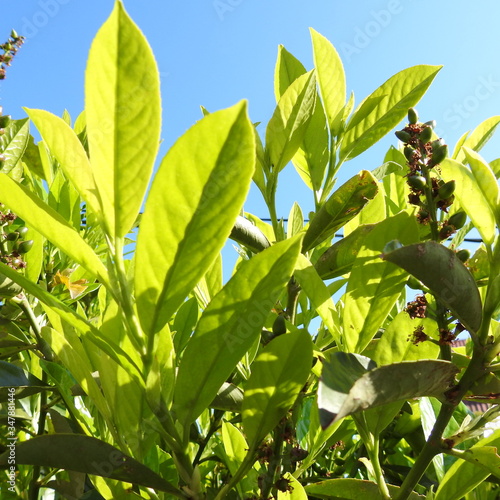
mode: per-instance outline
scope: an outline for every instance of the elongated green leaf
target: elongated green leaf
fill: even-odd
[[[480,466],[480,463],[474,464],[464,460],[457,460],[447,471],[436,492],[435,500],[459,500],[461,499],[489,476],[491,472],[488,467]],[[477,442],[470,450],[473,454],[478,449],[486,447],[494,447],[498,450],[500,446],[500,430],[496,430],[492,435]]]
[[[155,489],[168,492],[180,498],[184,497],[180,491],[148,468],[114,447],[96,438],[78,434],[62,434],[56,434],[39,436],[23,442],[16,444],[16,463],[68,470],[106,477]],[[6,465],[9,455],[8,451],[0,455],[0,465]]]
[[[309,495],[327,500],[359,500],[361,497],[364,500],[380,500],[381,496],[377,484],[374,482],[357,479],[343,478],[341,479],[333,479],[317,482],[306,486],[305,490]],[[400,488],[392,485],[387,485],[392,497],[396,498]],[[409,500],[424,500],[425,497],[412,492],[408,497]]]
[[[292,274],[299,253],[301,238],[295,237],[268,248],[248,261],[244,262],[232,278],[206,308],[185,350],[179,367],[174,397],[174,403],[179,419],[188,424],[195,420],[214,398],[224,382],[229,376],[243,356],[251,347],[260,334],[266,319],[282,289]]]
[[[305,256],[300,255],[296,265],[294,276],[309,299],[312,305],[335,340],[339,344],[341,343],[340,320],[336,309],[330,294],[327,288],[310,262]]]
[[[307,72],[303,64],[288,51],[287,51],[283,45],[278,45],[278,55],[275,67],[274,78],[274,91],[276,102],[279,102],[281,97],[292,83],[299,77]]]
[[[480,295],[474,279],[468,270],[453,251],[435,242],[429,241],[403,247],[383,255],[383,259],[401,267],[421,281],[450,309],[470,332],[477,333],[482,317],[482,308]]]
[[[464,146],[469,148],[477,152],[481,150],[484,145],[488,142],[493,135],[500,122],[500,116],[494,116],[487,119],[477,126],[470,135],[464,134],[463,141],[459,141],[453,154],[452,158],[460,162],[465,161],[465,155],[461,148]]]
[[[296,79],[288,88],[281,97],[270,120],[266,129],[266,149],[270,163],[276,172],[281,171],[294,156],[301,144],[313,113],[316,97],[316,82],[313,70]]]
[[[21,120],[12,120],[4,130],[4,133],[0,137],[0,152],[6,157],[2,165],[1,172],[6,173],[12,172],[18,165],[28,145],[29,139],[29,119],[23,119]],[[22,176],[22,165],[19,170],[20,170]],[[15,175],[19,178],[18,174]]]
[[[315,265],[315,268],[320,277],[324,280],[332,279],[347,274],[351,270],[357,255],[364,243],[366,238],[375,226],[374,224],[366,224],[358,227],[351,233],[337,242],[325,251],[319,258]]]
[[[494,173],[486,161],[477,153],[475,151],[464,146],[463,149],[466,159],[469,164],[475,180],[485,199],[488,203],[497,220],[500,226],[500,192],[497,180]]]
[[[322,427],[324,428],[348,415],[371,408],[412,398],[426,396],[442,396],[445,391],[450,388],[459,369],[450,362],[438,360],[405,361],[376,368],[371,368],[375,365],[369,358],[349,353],[336,352],[331,354],[329,362],[324,363],[318,393],[318,402]]]
[[[346,160],[351,159],[363,152],[384,136],[404,118],[409,108],[415,105],[425,93],[442,66],[435,66],[419,65],[404,70],[391,77],[368,97],[361,104],[355,112],[347,126],[341,149],[340,158]]]
[[[378,190],[378,185],[376,180],[369,171],[364,170],[350,179],[334,192],[313,218],[305,234],[302,251],[306,252],[321,242],[334,235],[335,231],[337,230],[357,215],[369,200],[374,198]]]
[[[248,118],[245,102],[206,116],[179,139],[165,157],[153,182],[142,218],[137,243],[136,262],[141,264],[135,274],[135,289],[140,320],[145,331],[149,333],[159,331],[185,299],[188,294],[205,273],[223,246],[230,233],[248,191],[253,173],[255,161],[255,141],[253,127]],[[157,221],[162,221],[160,229]]]
[[[340,120],[339,113],[345,105],[346,97],[346,80],[343,65],[339,55],[332,44],[321,34],[311,28],[310,32],[312,40],[314,61],[320,90],[330,129],[336,133]]]
[[[493,243],[495,235],[495,217],[476,180],[472,172],[463,165],[454,160],[446,159],[441,164],[441,177],[446,181],[455,180],[456,184],[456,188],[454,194],[469,217],[473,221],[474,225],[481,235],[485,243],[489,244]]]
[[[26,112],[37,128],[50,151],[51,155],[56,159],[65,175],[71,182],[80,195],[94,212],[98,214],[102,210],[97,196],[94,178],[89,159],[83,146],[75,133],[65,121],[53,114],[43,110],[25,108]]]
[[[234,475],[245,458],[248,452],[248,445],[244,437],[239,429],[230,423],[224,421],[222,424],[222,440],[227,459],[227,465],[231,474]],[[246,498],[251,497],[254,492],[257,479],[257,473],[254,468],[237,485],[238,490],[242,498]]]
[[[0,360],[0,402],[5,402],[14,394],[16,400],[35,394],[43,390],[50,389],[48,385],[36,377],[32,374],[13,364],[2,360]]]
[[[71,226],[71,225],[33,193],[4,174],[0,174],[0,198],[3,203],[66,254],[84,267],[90,274],[98,277],[100,281],[109,286],[108,274],[106,268],[92,249]]]
[[[130,231],[139,211],[149,182],[159,145],[161,113],[159,73],[149,44],[125,11],[122,2],[116,2],[113,12],[98,32],[92,44],[87,64],[85,89],[87,133],[93,174],[102,203],[104,217],[111,237],[121,238]]]
[[[308,187],[315,190],[320,189],[327,163],[329,158],[328,145],[328,131],[327,122],[323,106],[317,101],[314,111],[306,131],[301,145],[291,160],[297,171]],[[280,46],[275,71],[275,90],[276,100],[278,101],[286,90],[297,78],[306,73],[304,66],[289,52],[282,46]]]
[[[403,212],[397,215],[386,219],[375,226],[366,238],[364,245],[359,251],[352,268],[348,283],[344,301],[343,327],[345,348],[350,352],[362,352],[382,325],[399,296],[407,280],[407,274],[393,265],[388,265],[379,259],[385,245],[394,238],[406,243],[414,242],[418,236],[418,230],[415,218]]]
[[[475,465],[483,468],[490,472],[495,477],[500,479],[500,457],[496,446],[475,446],[470,449],[460,453],[460,458]]]
[[[242,413],[244,430],[251,448],[259,443],[278,423],[291,407],[310,374],[312,359],[312,342],[308,331],[297,331],[299,332],[282,335],[274,339],[265,347],[252,364],[252,373],[246,385]]]

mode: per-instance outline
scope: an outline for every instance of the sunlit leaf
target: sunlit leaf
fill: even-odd
[[[159,145],[161,113],[159,73],[149,44],[125,11],[122,2],[116,2],[113,12],[94,38],[88,58],[85,82],[85,100],[87,132],[92,170],[102,204],[103,215],[111,238],[123,238],[130,230],[138,214],[149,182]]]
[[[255,148],[253,127],[247,116],[246,104],[242,102],[230,108],[213,113],[203,118],[179,139],[164,158],[154,180],[147,200],[138,235],[136,258],[138,270],[135,274],[135,289],[139,315],[144,330],[148,333],[154,333],[162,328],[210,266],[228,237],[248,191],[253,173],[255,161]]]

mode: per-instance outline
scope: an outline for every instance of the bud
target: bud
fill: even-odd
[[[410,124],[416,124],[418,120],[418,116],[417,111],[413,108],[409,108],[408,113],[408,120]]]
[[[445,143],[442,137],[431,142],[431,146],[433,150],[438,148],[444,145]]]
[[[447,223],[453,226],[457,229],[458,229],[462,228],[465,224],[467,217],[466,213],[463,211],[459,211],[452,215]]]
[[[430,120],[432,121],[428,121],[423,124],[423,125],[427,125],[428,126],[432,129],[435,129],[436,125],[436,121],[434,120]]]
[[[442,145],[438,148],[433,149],[433,151],[430,163],[430,166],[434,166],[442,162],[448,155],[448,149],[447,145]]]
[[[396,137],[402,142],[404,143],[408,143],[410,141],[411,137],[411,135],[407,132],[403,130],[400,130],[395,132]]]
[[[19,37],[18,33],[13,29],[12,28],[10,36],[15,40],[17,40]]]
[[[451,180],[442,185],[438,190],[438,195],[442,200],[447,199],[454,193],[456,186],[455,180]]]
[[[421,190],[425,187],[426,183],[426,181],[425,177],[417,175],[409,176],[407,180],[409,185],[413,188],[417,190]]]
[[[429,142],[432,136],[432,128],[428,126],[427,126],[423,128],[420,134],[419,139],[424,143],[425,143]]]
[[[470,253],[469,250],[465,249],[462,249],[456,252],[456,257],[457,255],[458,259],[465,263],[470,257]]]
[[[28,231],[28,228],[25,226],[23,226],[18,229],[19,236],[24,237]]]

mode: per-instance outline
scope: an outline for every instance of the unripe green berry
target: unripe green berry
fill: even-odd
[[[417,111],[413,108],[409,108],[408,113],[408,120],[410,124],[416,124],[418,121],[418,116]]]
[[[3,115],[1,116],[0,117],[0,128],[4,128],[7,127],[11,120],[11,115]]]
[[[28,228],[25,226],[21,226],[17,231],[21,237],[24,237],[28,231]]]
[[[444,200],[449,198],[454,192],[456,187],[456,184],[454,180],[451,180],[442,185],[438,190],[438,196],[442,199]]]
[[[465,249],[462,249],[458,251],[457,250],[456,255],[459,259],[460,260],[465,263],[470,257],[470,253],[469,250]]]
[[[419,139],[424,143],[425,143],[429,142],[432,136],[432,128],[428,126],[427,126],[423,128],[420,134]]]
[[[413,176],[408,177],[407,181],[410,186],[415,189],[420,190],[424,188],[426,184],[426,180],[425,177],[417,175],[413,175]]]
[[[466,213],[463,211],[459,211],[452,215],[449,220],[448,223],[458,229],[462,228],[465,224],[467,217]]]
[[[33,240],[29,240],[25,241],[22,241],[22,242],[18,244],[17,250],[19,254],[24,254],[30,251],[33,245]]]
[[[281,335],[285,333],[286,333],[286,325],[284,316],[280,315],[278,315],[275,320],[272,327],[272,331],[275,336]]]
[[[13,242],[17,241],[19,237],[19,232],[15,231],[14,232],[8,233],[7,232],[6,239],[7,240]]]
[[[433,151],[431,159],[431,165],[434,166],[442,162],[448,155],[448,149],[447,145],[441,145],[440,147],[433,149]]]
[[[402,142],[404,143],[408,143],[411,139],[411,135],[407,132],[403,130],[400,130],[395,132],[396,137]]]
[[[404,155],[408,161],[411,161],[413,157],[415,150],[413,147],[409,146],[405,146],[404,151]]]
[[[436,121],[434,120],[430,120],[432,121],[428,121],[423,124],[426,125],[430,127],[431,129],[435,129],[436,125]]]

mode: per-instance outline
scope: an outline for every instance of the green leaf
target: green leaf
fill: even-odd
[[[369,481],[357,479],[343,478],[341,479],[333,479],[317,482],[309,485],[305,487],[306,493],[314,497],[323,498],[326,500],[359,500],[361,497],[364,500],[381,500],[380,492],[376,483]],[[396,498],[400,489],[399,487],[391,485],[387,485],[392,498]],[[425,500],[425,497],[412,492],[408,497],[409,500]]]
[[[109,287],[108,273],[105,267],[93,250],[73,228],[69,223],[34,194],[22,185],[18,184],[5,174],[0,174],[0,198],[2,202],[34,229],[44,236],[63,252],[81,265],[93,276],[97,276],[99,280]]]
[[[499,227],[500,225],[500,193],[498,183],[494,173],[486,161],[477,153],[471,149],[463,147],[467,162],[469,163],[472,173],[485,199],[488,203],[498,222]]]
[[[287,236],[288,238],[292,237],[302,231],[304,223],[304,220],[301,208],[300,207],[297,202],[294,202],[289,214],[287,228]]]
[[[0,136],[0,153],[4,154],[6,158],[0,171],[6,174],[13,171],[18,165],[28,145],[30,135],[29,134],[29,120],[27,119],[15,120],[10,121],[8,126],[4,130],[4,134]],[[22,165],[20,170],[22,173]]]
[[[375,224],[366,224],[358,227],[351,233],[338,241],[330,247],[320,256],[315,265],[316,271],[323,280],[333,279],[350,272],[357,256],[359,251],[365,243],[365,239],[375,226]]]
[[[345,350],[352,352],[362,352],[372,339],[387,317],[403,289],[407,279],[407,274],[392,264],[388,265],[379,258],[387,242],[395,238],[404,243],[414,242],[418,234],[415,218],[404,212],[397,215],[386,219],[375,226],[367,236],[363,246],[359,251],[351,271],[344,300],[344,306],[343,325]]]
[[[346,98],[346,80],[343,66],[339,55],[332,44],[322,35],[310,27],[313,49],[314,62],[317,74],[318,83],[329,126],[335,136],[338,132],[340,118],[339,114],[345,104]]]
[[[313,70],[296,79],[288,88],[281,97],[269,122],[266,129],[266,151],[274,171],[279,172],[287,165],[297,151],[301,144],[314,110],[316,95],[316,82]]]
[[[451,310],[465,327],[472,333],[476,333],[481,323],[482,313],[482,308],[480,295],[474,279],[468,270],[453,251],[433,241],[405,246],[383,255],[383,259],[399,266],[410,273],[427,286],[444,305]]]
[[[145,332],[154,333],[162,328],[210,266],[228,237],[248,191],[253,173],[255,161],[255,141],[253,127],[247,116],[246,103],[242,102],[230,108],[213,113],[205,117],[180,138],[164,158],[154,180],[147,200],[138,235],[136,261],[141,266],[135,276],[135,291],[140,320]],[[162,221],[160,229],[157,221]]]
[[[304,255],[300,255],[296,265],[294,276],[311,302],[311,304],[318,313],[324,324],[330,332],[337,344],[341,344],[341,335],[339,327],[340,321],[335,305],[327,288],[310,262]]]
[[[308,497],[301,483],[291,474],[288,472],[283,475],[283,479],[288,482],[289,491],[284,491],[278,490],[277,500],[308,500]]]
[[[457,460],[447,471],[436,492],[435,500],[461,500],[465,495],[490,476],[491,471],[481,463],[473,464],[467,461]],[[492,435],[477,442],[470,450],[473,454],[478,449],[486,447],[494,447],[498,450],[500,446],[500,430],[496,430]],[[484,453],[479,452],[480,457],[484,457]],[[497,456],[496,461],[499,461]]]
[[[279,102],[281,97],[292,83],[298,78],[307,72],[303,64],[288,51],[287,51],[283,45],[278,45],[278,55],[275,67],[274,78],[274,91],[276,102]]]
[[[387,365],[392,363],[410,360],[429,359],[436,359],[439,354],[439,346],[429,341],[417,344],[413,343],[411,335],[417,328],[422,327],[424,332],[432,338],[432,334],[439,330],[435,321],[429,318],[419,318],[411,319],[407,312],[400,312],[385,330],[382,336],[378,341],[374,352],[371,358],[379,365]]]
[[[62,434],[57,434],[37,436],[27,441],[16,443],[16,464],[33,465],[80,472],[105,477],[139,485],[167,492],[182,499],[183,494],[176,488],[164,480],[150,469],[120,451],[116,448],[96,438],[77,434]],[[7,465],[9,453],[8,451],[0,455],[0,465]]]
[[[458,143],[452,157],[459,162],[463,162],[465,159],[465,155],[462,147],[464,146],[477,152],[481,150],[484,145],[488,142],[493,135],[500,122],[500,116],[494,116],[487,119],[477,126],[470,135],[465,134],[464,141]]]
[[[9,397],[13,397],[17,400],[40,392],[43,390],[51,389],[51,387],[30,373],[15,365],[0,359],[0,402],[7,402]]]
[[[92,44],[88,58],[85,82],[85,91],[87,132],[91,163],[95,181],[102,203],[103,215],[111,238],[122,238],[130,231],[139,211],[149,182],[159,145],[161,120],[161,108],[159,75],[152,51],[146,39],[125,11],[122,2],[117,1],[111,15],[98,32]]]
[[[249,445],[253,449],[279,422],[287,413],[307,380],[310,373],[312,362],[312,342],[308,331],[298,331],[294,333],[282,335],[272,340],[259,354],[252,365],[252,373],[245,387],[245,392],[242,415],[244,428]]]
[[[351,414],[367,409],[416,397],[431,396],[441,396],[451,385],[459,369],[449,361],[433,360],[405,361],[374,368],[375,363],[368,358],[350,353],[336,352],[331,354],[329,361],[324,363],[318,391],[318,404],[320,411],[320,417],[323,428]]]
[[[500,457],[496,446],[483,446],[481,447],[475,446],[470,449],[465,451],[459,455],[460,458],[485,469],[491,473],[495,477],[500,479]]]
[[[299,253],[301,238],[295,237],[272,246],[242,264],[230,280],[207,307],[199,321],[196,329],[185,350],[179,367],[174,397],[174,404],[179,420],[189,424],[197,418],[215,397],[219,389],[227,379],[243,356],[251,347],[260,334],[267,317],[284,286],[290,277]]]
[[[354,158],[374,144],[391,130],[405,117],[409,108],[415,105],[425,93],[435,77],[441,66],[418,65],[404,70],[391,77],[360,104],[347,125],[345,135],[341,145],[340,160],[346,160]]]
[[[444,181],[456,180],[456,188],[454,194],[480,234],[484,242],[487,244],[493,243],[495,236],[495,217],[476,180],[473,173],[463,165],[454,160],[446,159],[440,164],[441,172],[441,176]]]
[[[310,250],[318,244],[334,235],[337,230],[358,214],[368,201],[374,198],[378,190],[378,185],[376,180],[369,171],[363,170],[359,174],[355,175],[334,192],[317,213],[310,223],[305,235],[303,245],[303,252]]]
[[[94,178],[89,159],[83,146],[75,133],[65,121],[55,115],[43,110],[25,108],[26,112],[37,128],[50,151],[51,155],[56,159],[65,175],[71,182],[76,190],[77,189],[81,197],[85,200],[92,211],[98,214],[102,211],[99,199],[96,192],[96,188]]]

